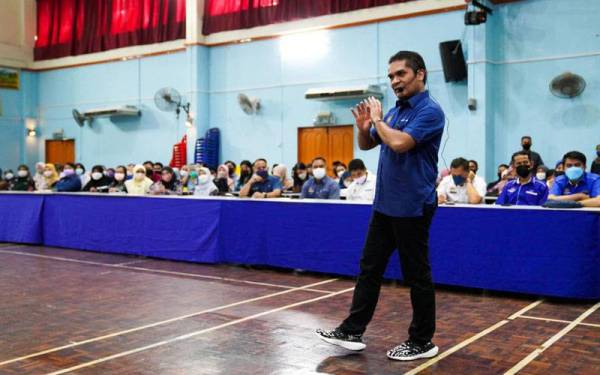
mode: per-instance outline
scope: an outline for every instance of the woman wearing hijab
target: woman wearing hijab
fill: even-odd
[[[115,168],[114,178],[109,188],[109,193],[127,193],[127,189],[125,185],[127,174],[127,170],[124,166],[120,165]]]
[[[146,168],[142,165],[136,165],[133,169],[133,178],[125,182],[125,186],[128,194],[131,195],[143,195],[149,192],[150,188],[153,183],[151,179],[147,177],[147,172]]]
[[[287,167],[283,164],[278,164],[273,170],[273,176],[277,177],[280,179],[282,186],[282,191],[284,192],[288,191],[288,192],[292,190],[294,186],[294,182],[293,179],[287,177]]]
[[[45,164],[42,162],[38,162],[35,166],[35,170],[36,170],[35,174],[33,178],[35,185],[35,189],[38,190],[43,190],[43,187],[45,183],[44,170]]]
[[[161,179],[153,184],[150,188],[150,194],[157,195],[182,195],[182,188],[181,184],[177,179],[172,168],[167,166],[162,168],[161,175]]]
[[[219,191],[217,187],[213,182],[213,177],[211,174],[209,168],[203,167],[198,169],[198,184],[194,191],[194,196],[206,197],[207,196],[218,195]]]
[[[183,184],[184,188],[184,192],[191,195],[194,194],[195,189],[199,185],[198,172],[196,167],[190,167],[189,169],[188,176],[187,176],[185,184]]]
[[[232,191],[234,187],[234,182],[229,176],[229,170],[227,166],[223,164],[218,167],[217,172],[217,176],[214,183],[218,188],[220,193],[226,193]]]
[[[92,167],[91,180],[84,186],[83,191],[90,192],[96,192],[107,193],[109,189],[110,184],[112,183],[112,179],[104,174],[104,166],[96,165]]]
[[[2,179],[2,183],[0,185],[0,190],[12,190],[15,178],[12,170],[9,169],[5,171]]]
[[[56,169],[55,165],[51,163],[47,163],[44,167],[44,180],[43,182],[40,190],[50,190],[54,188],[56,183],[59,181],[59,176],[56,170]]]
[[[11,190],[16,191],[35,191],[35,184],[29,171],[29,168],[25,165],[20,165],[18,168],[17,175],[15,179]]]

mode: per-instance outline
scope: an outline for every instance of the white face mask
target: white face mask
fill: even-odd
[[[91,173],[93,174],[91,175],[94,180],[99,180],[103,177],[103,173],[99,172],[93,172],[95,173]]]
[[[198,176],[198,182],[201,184],[205,184],[209,182],[209,176],[205,174]]]
[[[298,173],[298,178],[302,180],[305,180],[307,176],[307,173],[300,173],[299,175]]]
[[[80,168],[78,168],[74,171],[78,174],[76,175],[82,175],[84,172],[84,170]]]
[[[187,177],[188,175],[188,171],[186,170],[181,170],[180,172],[180,176],[183,177]]]
[[[144,179],[146,176],[147,175],[143,172],[136,172],[135,175],[135,180],[140,181],[144,180]]]
[[[367,176],[365,175],[364,175],[360,177],[355,179],[354,181],[358,184],[363,184],[366,180]]]
[[[316,168],[314,169],[313,170],[313,176],[318,180],[325,178],[326,172],[325,168]]]
[[[51,177],[53,174],[53,172],[51,171],[44,171],[44,176],[47,177]]]
[[[6,175],[5,173],[5,179],[9,180],[13,178],[15,176],[11,173],[7,173]]]
[[[345,170],[338,170],[337,174],[338,178],[341,178],[342,176],[345,172]]]
[[[546,173],[542,172],[538,172],[537,174],[536,172],[536,178],[539,180],[545,180],[546,178]]]
[[[125,174],[123,173],[115,173],[114,177],[116,181],[121,181],[125,178]]]
[[[17,173],[19,177],[23,178],[24,177],[28,176],[28,171],[24,170],[19,170]]]

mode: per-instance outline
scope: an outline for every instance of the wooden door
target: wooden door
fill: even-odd
[[[46,140],[45,145],[45,157],[46,163],[60,164],[71,163],[75,162],[75,140]]]
[[[338,160],[343,162],[347,165],[353,158],[354,136],[354,127],[350,125],[348,126],[322,127],[298,128],[298,161],[308,164],[317,156],[321,156],[326,159],[328,167],[328,175],[334,176],[331,168],[332,162]]]

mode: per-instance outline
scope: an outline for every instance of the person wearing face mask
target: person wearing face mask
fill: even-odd
[[[218,187],[220,193],[227,193],[233,191],[234,185],[233,179],[229,178],[229,170],[227,166],[223,164],[217,168],[217,175],[213,183]]]
[[[237,167],[236,163],[230,160],[229,160],[224,163],[226,167],[227,165],[229,178],[232,179],[233,183],[233,188],[235,188],[236,187],[238,183],[239,177],[236,172]]]
[[[599,143],[596,147],[596,156],[593,161],[591,167],[590,172],[593,173],[600,175],[600,145]]]
[[[56,183],[55,187],[56,191],[61,192],[78,192],[82,190],[82,187],[80,177],[76,173],[76,166],[71,163],[66,163],[63,168],[63,170],[60,175],[60,180]]]
[[[125,185],[126,180],[127,176],[127,170],[124,166],[120,165],[115,168],[115,172],[113,177],[113,181],[109,187],[109,193],[127,193],[127,189]]]
[[[266,159],[260,158],[254,162],[253,167],[254,174],[252,176],[244,186],[240,189],[240,197],[251,197],[257,199],[272,198],[276,198],[281,196],[282,187],[279,179],[268,174],[268,165]]]
[[[114,179],[115,169],[111,168],[106,168],[104,172],[104,175],[108,177],[112,180]]]
[[[451,174],[442,179],[442,180],[437,188],[438,200],[440,204],[448,203],[477,204],[481,203],[486,192],[486,185],[482,178],[477,178],[474,172],[469,170],[469,162],[465,159],[460,157],[451,161]]]
[[[283,192],[287,192],[292,191],[293,187],[294,187],[294,183],[293,179],[287,177],[288,173],[287,167],[283,164],[278,164],[273,170],[273,176],[274,176],[280,179],[282,186],[282,190]]]
[[[366,167],[361,159],[355,159],[349,162],[349,170],[353,181],[348,188],[346,196],[346,199],[350,201],[361,201],[372,202],[374,198],[376,185],[376,175],[366,169]]]
[[[135,165],[133,169],[133,177],[125,182],[125,186],[129,195],[143,195],[149,193],[150,187],[153,183],[151,179],[147,177],[147,169],[142,165]]]
[[[152,184],[150,188],[150,194],[155,195],[182,195],[182,185],[177,179],[171,167],[166,166],[162,168],[161,175],[161,180]]]
[[[26,165],[20,165],[17,171],[17,175],[14,180],[11,190],[16,191],[35,191],[35,184],[30,174],[29,169]]]
[[[35,185],[35,189],[38,190],[44,190],[45,183],[44,170],[45,164],[42,162],[37,162],[35,166],[35,174],[33,178]]]
[[[313,176],[303,185],[300,198],[303,199],[309,198],[310,199],[340,199],[340,192],[339,185],[334,180],[327,176],[326,168],[326,160],[322,157],[316,157],[311,164],[312,166]]]
[[[163,164],[159,162],[155,162],[153,165],[152,170],[152,174],[151,178],[154,182],[158,182],[161,180],[162,176]]]
[[[182,183],[184,194],[188,194],[190,195],[194,194],[195,190],[199,184],[199,180],[198,169],[197,167],[189,167],[189,171],[187,174],[186,181],[184,185],[182,181]]]
[[[341,181],[341,177],[344,175],[347,170],[347,167],[343,162],[337,161],[333,163],[334,178],[333,178],[336,183],[338,183]]]
[[[213,181],[213,177],[209,169],[205,167],[200,167],[197,171],[197,179],[198,183],[195,187],[193,194],[194,196],[201,197],[215,196],[219,194],[219,190]]]
[[[521,143],[522,151],[529,153],[531,160],[533,164],[533,170],[536,170],[539,165],[544,165],[544,163],[540,155],[536,152],[531,150],[532,144],[532,140],[531,136],[526,135],[521,138]]]
[[[187,191],[187,183],[189,178],[190,170],[190,166],[186,165],[183,165],[179,171],[179,175],[181,183],[184,188],[184,191]]]
[[[502,176],[503,172],[507,170],[509,166],[505,164],[500,164],[498,167],[497,171],[497,175],[498,179],[497,180],[492,182],[487,185],[487,191],[486,195],[491,196],[498,196],[501,190],[502,189],[498,190],[497,187],[498,183],[502,180]]]
[[[545,183],[532,176],[532,163],[530,159],[530,154],[524,151],[520,151],[513,154],[511,164],[516,171],[518,178],[510,181],[504,187],[495,203],[498,205],[521,205],[538,206],[544,204],[548,197],[548,189]]]
[[[307,169],[305,164],[299,161],[292,169],[292,176],[294,184],[292,189],[294,193],[300,193],[302,189],[303,184],[307,181],[308,177]]]
[[[132,179],[134,174],[133,170],[135,166],[136,165],[129,163],[127,166],[126,180],[128,180]]]
[[[55,165],[51,163],[47,163],[44,167],[44,180],[42,188],[39,190],[49,190],[53,189],[60,178],[56,170],[56,169]]]
[[[595,197],[600,195],[600,176],[592,173],[586,173],[586,158],[583,153],[576,151],[572,151],[565,154],[563,158],[563,162],[565,174],[556,178],[550,191],[549,200],[559,200],[580,201]]]
[[[81,163],[76,163],[75,166],[75,172],[79,177],[81,182],[81,186],[84,186],[90,181],[91,177],[89,173],[86,173],[86,169],[84,165]]]
[[[548,168],[546,167],[547,166],[542,165],[538,166],[534,177],[539,181],[542,182],[548,186],[547,183]]]
[[[84,186],[82,190],[86,192],[96,192],[107,193],[112,182],[112,178],[110,178],[104,174],[104,167],[100,165],[95,165],[92,169],[91,174],[91,178],[89,182]]]
[[[3,182],[2,186],[0,190],[12,190],[13,184],[14,184],[15,176],[12,170],[9,169],[4,172],[4,175],[2,181]]]

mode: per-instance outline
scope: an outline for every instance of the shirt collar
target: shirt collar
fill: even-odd
[[[407,107],[414,108],[419,102],[428,97],[429,97],[429,93],[428,90],[426,90],[413,96],[406,100],[397,100],[396,103],[396,107],[398,107],[402,108]]]
[[[572,181],[565,176],[566,179],[568,184],[575,187],[580,185],[586,181],[587,179],[587,174],[585,171],[582,176],[575,182],[577,183],[572,183]]]

